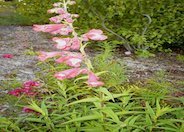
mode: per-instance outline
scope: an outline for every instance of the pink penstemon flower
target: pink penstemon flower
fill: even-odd
[[[60,56],[61,54],[61,52],[55,52],[57,51],[53,52],[48,52],[40,51],[39,54],[38,58],[40,61],[44,61],[49,58],[51,58],[56,56]]]
[[[57,49],[66,50],[79,50],[80,48],[80,43],[81,43],[79,39],[79,38],[76,37],[72,38],[61,38],[55,37],[52,39],[55,43],[56,42],[55,46]]]
[[[62,56],[55,61],[58,63],[64,63],[72,67],[80,67],[81,64],[83,60],[83,57],[81,53],[76,53],[68,52],[64,52],[60,55]]]
[[[23,91],[21,88],[17,88],[17,89],[12,90],[7,93],[9,94],[17,97],[21,95]]]
[[[34,87],[36,87],[40,86],[40,83],[39,82],[30,80],[31,81],[27,81],[23,83],[22,87],[18,88],[15,89],[8,92],[8,94],[18,97],[22,95],[23,94],[27,95],[28,96],[34,96],[38,93],[36,93]]]
[[[98,29],[93,29],[91,30],[85,34],[82,35],[82,38],[85,40],[83,41],[93,40],[102,41],[107,39],[107,36],[103,35],[103,31]]]
[[[72,68],[72,69],[65,70],[57,73],[53,76],[60,80],[69,79],[73,78],[79,75],[80,74],[86,74],[87,73],[87,69],[76,68]]]
[[[89,72],[88,76],[89,76],[87,83],[89,86],[94,87],[102,86],[105,84],[103,82],[99,81],[100,78],[96,76],[93,72]]]
[[[58,34],[63,35],[67,35],[72,32],[72,30],[69,26],[62,24],[48,24],[46,25],[33,25],[33,30],[38,31],[47,32],[55,35]]]
[[[59,7],[54,8],[47,11],[48,13],[64,14],[65,12],[64,8],[59,8]],[[57,6],[59,6],[59,4]],[[56,5],[56,4],[55,4]]]
[[[48,9],[48,13],[52,13],[59,14],[58,16],[52,17],[50,19],[51,23],[52,22],[57,24],[38,25],[34,25],[33,28],[35,31],[39,31],[46,32],[53,34],[59,34],[64,36],[69,35],[73,37],[66,36],[68,37],[55,37],[52,39],[55,43],[55,47],[60,50],[64,50],[60,53],[54,52],[48,53],[50,52],[40,52],[40,54],[38,58],[42,61],[52,57],[59,56],[59,58],[55,60],[58,63],[64,63],[73,68],[55,73],[54,77],[60,80],[75,78],[77,76],[81,74],[87,74],[88,76],[87,84],[91,87],[98,87],[104,85],[104,83],[92,72],[93,68],[91,62],[87,56],[84,50],[85,46],[83,43],[90,40],[101,41],[102,41],[108,38],[104,35],[102,30],[96,29],[92,29],[88,32],[80,36],[76,33],[75,29],[73,26],[74,19],[79,17],[79,15],[77,14],[72,14],[68,13],[67,9],[67,5],[72,5],[76,3],[75,1],[71,0],[64,0],[63,3],[60,2],[53,4],[54,8],[49,10]],[[69,51],[69,50],[75,51],[79,51],[82,53],[70,52]],[[59,24],[59,23],[63,23],[64,24]],[[86,67],[82,66],[86,65]]]

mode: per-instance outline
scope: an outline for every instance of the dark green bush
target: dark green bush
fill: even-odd
[[[130,0],[76,0],[77,4],[72,8],[72,12],[81,14],[79,20],[75,24],[82,29],[88,29],[92,27],[99,28],[103,27],[109,34],[110,38],[109,40],[113,40],[112,43],[117,44],[123,44],[126,48],[126,49],[135,51],[141,53],[141,52],[146,53],[145,51],[156,50],[162,50],[164,45],[169,45],[175,43],[176,47],[177,46],[183,47],[182,41],[184,37],[183,35],[184,21],[183,9],[184,3],[180,0]],[[51,8],[52,4],[59,0],[24,0],[23,2],[19,2],[17,10],[21,13],[29,16],[32,23],[48,23],[49,14],[46,14],[47,9]]]

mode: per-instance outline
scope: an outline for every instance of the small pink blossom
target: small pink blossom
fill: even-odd
[[[82,35],[83,41],[88,41],[88,39],[94,40],[98,40],[101,41],[107,39],[107,36],[103,35],[103,31],[98,29],[93,29],[91,30],[85,34]]]
[[[99,77],[96,76],[93,72],[89,72],[89,77],[87,83],[88,85],[92,87],[96,87],[104,85],[104,83],[100,81],[99,82]]]
[[[55,52],[57,51],[53,52],[48,52],[40,51],[39,54],[38,58],[40,61],[44,61],[49,58],[56,57],[54,56],[58,56],[62,53],[60,52]]]
[[[69,23],[73,23],[73,19],[71,18],[66,18],[65,21]]]
[[[30,80],[31,81],[27,81],[23,83],[23,87],[35,87],[40,86],[40,83],[36,81]]]
[[[17,97],[21,95],[22,94],[24,94],[30,96],[34,96],[38,93],[34,92],[34,89],[32,88],[40,86],[40,83],[36,82],[38,81],[33,81],[31,80],[29,81],[24,82],[22,87],[21,88],[17,88],[8,92],[8,94],[15,96],[17,96]]]
[[[71,50],[69,49],[74,50],[79,50],[80,48],[80,43],[81,43],[79,39],[79,38],[76,37],[72,38],[62,38],[54,37],[52,40],[58,44],[54,45],[56,46],[56,48],[63,50]]]
[[[55,45],[57,49],[66,50],[70,50],[70,46],[71,44],[70,43],[71,39],[69,38],[62,38],[54,37],[52,40],[58,44]]]
[[[78,37],[74,37],[72,40],[72,42],[71,49],[74,50],[79,50],[80,48],[81,41],[80,41]]]
[[[62,57],[56,60],[57,63],[63,63],[63,62],[68,65],[74,67],[80,67],[80,65],[82,61],[82,59],[77,57],[71,57],[73,56],[69,57],[71,56],[65,56],[67,57]]]
[[[79,75],[80,74],[84,74],[88,71],[85,69],[75,68],[71,68],[73,69],[70,69],[56,73],[54,76],[55,77],[60,80],[69,79],[73,78]]]
[[[23,91],[21,88],[17,88],[17,89],[12,90],[7,93],[14,96],[18,96],[17,97],[21,95]]]
[[[46,12],[50,13],[63,14],[67,11],[64,10],[64,8],[52,8],[54,9],[50,9]]]
[[[50,21],[58,24],[59,22],[60,24],[63,19],[62,16],[59,15],[59,16],[52,17],[49,19]]]
[[[61,31],[57,32],[56,33],[56,34],[65,35],[69,35],[69,33],[73,32],[73,29],[69,26],[66,27],[59,30]]]
[[[56,2],[58,3],[54,3],[53,5],[54,7],[58,7],[63,3],[59,2]]]
[[[57,63],[64,63],[70,66],[75,67],[80,67],[80,65],[83,60],[82,54],[80,53],[65,52],[65,54],[60,55],[63,56],[56,60]]]
[[[73,5],[77,3],[74,1],[69,1],[68,3],[69,5]]]
[[[47,32],[53,34],[67,35],[73,31],[72,28],[64,24],[49,24],[45,25],[33,25],[33,30],[38,31]]]
[[[11,54],[3,54],[2,57],[5,58],[11,58],[9,59],[13,58],[13,55]]]

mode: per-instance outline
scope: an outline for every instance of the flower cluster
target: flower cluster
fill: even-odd
[[[40,84],[38,82],[34,81],[27,81],[25,82],[24,82],[22,87],[21,88],[17,88],[8,92],[8,94],[18,97],[22,95],[23,94],[24,94],[28,96],[34,96],[38,93],[34,92],[34,87],[38,87]]]
[[[107,39],[107,36],[103,35],[103,31],[98,29],[92,29],[86,33],[81,35],[77,34],[74,27],[73,26],[73,21],[80,16],[77,14],[71,14],[67,12],[68,5],[72,5],[75,4],[75,1],[69,0],[64,0],[62,4],[62,2],[60,2],[53,4],[54,8],[49,10],[48,9],[48,13],[53,13],[58,15],[54,16],[49,19],[50,20],[52,24],[42,25],[33,25],[33,30],[38,31],[46,32],[55,35],[62,35],[62,37],[55,37],[52,39],[55,43],[55,47],[61,51],[48,52],[40,51],[39,54],[38,58],[40,61],[44,61],[49,58],[55,57],[59,57],[56,59],[56,63],[63,63],[73,68],[66,70],[57,73],[53,76],[60,80],[69,79],[73,78],[81,74],[86,74],[88,75],[88,79],[87,84],[91,87],[96,87],[104,85],[104,84],[92,71],[93,68],[91,62],[88,58],[84,50],[85,45],[84,43],[90,40],[101,41]],[[85,68],[82,64],[86,64]],[[63,37],[66,36],[68,37]],[[79,51],[81,52],[76,52]]]
[[[2,57],[5,58],[9,58],[9,59],[13,58],[13,55],[11,54],[3,54]]]

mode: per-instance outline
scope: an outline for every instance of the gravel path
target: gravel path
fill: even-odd
[[[34,32],[31,27],[8,26],[7,26],[0,26],[0,81],[5,80],[10,80],[13,78],[15,78],[22,81],[34,79],[35,77],[34,72],[38,70],[36,66],[37,60],[35,56],[33,56],[27,55],[30,50],[31,52],[33,48],[34,51],[43,50],[48,50],[49,48],[50,42],[46,37],[39,33]],[[13,54],[13,58],[9,59],[10,58],[2,58],[3,54]]]
[[[27,52],[32,50],[37,51],[41,50],[48,51],[52,51],[52,43],[44,33],[44,35],[40,33],[34,32],[31,27],[9,26],[0,26],[0,82],[3,80],[12,80],[10,79],[15,78],[18,80],[24,81],[33,79],[35,78],[35,74],[34,73],[39,70],[36,66],[37,60],[35,56],[33,56],[27,55]],[[152,76],[154,72],[162,70],[166,72],[168,75],[168,80],[174,82],[172,81],[177,81],[179,80],[184,82],[184,63],[179,62],[176,60],[176,56],[175,54],[169,55],[165,55],[161,54],[154,58],[144,59],[135,58],[130,56],[130,57],[123,56],[119,54],[115,57],[124,62],[127,67],[128,71],[127,73],[130,78],[129,77],[130,82],[131,80],[140,79],[144,79]],[[7,59],[2,57],[3,54],[8,54],[6,53],[10,53],[14,55],[15,56],[11,59]]]

